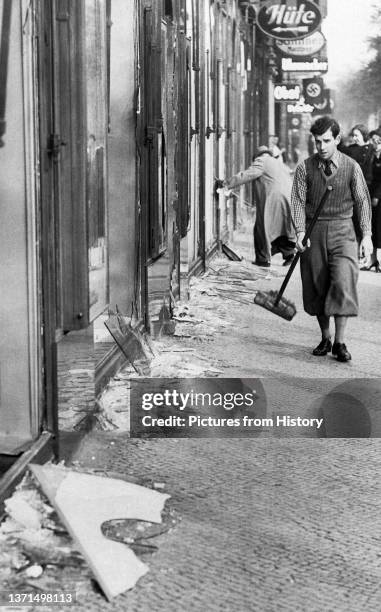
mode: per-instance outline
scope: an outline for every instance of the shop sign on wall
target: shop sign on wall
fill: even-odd
[[[302,39],[310,35],[319,28],[322,20],[322,16],[318,6],[309,0],[296,0],[292,5],[281,3],[280,0],[269,0],[257,11],[257,25],[266,35],[274,38],[283,40],[290,39]]]
[[[301,93],[301,89],[300,85],[296,84],[288,83],[283,83],[275,85],[274,90],[274,98],[276,102],[289,101],[299,101]]]
[[[326,40],[321,31],[316,31],[315,33],[302,39],[294,40],[275,40],[275,47],[284,54],[289,56],[300,57],[304,57],[311,56],[320,51],[326,45]]]
[[[328,61],[325,59],[313,58],[312,60],[298,61],[294,61],[292,58],[284,57],[282,58],[281,67],[282,71],[289,72],[328,72]]]
[[[287,104],[287,113],[296,114],[308,114],[313,112],[315,107],[313,105],[307,104],[302,100],[293,104],[291,103]]]

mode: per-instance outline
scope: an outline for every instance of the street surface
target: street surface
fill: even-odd
[[[381,462],[378,440],[278,440],[274,439],[216,440],[170,440],[132,441],[122,434],[98,432],[89,436],[77,456],[83,466],[95,465],[129,476],[165,483],[165,491],[172,495],[172,503],[183,519],[173,531],[157,538],[158,552],[143,559],[151,569],[131,591],[106,604],[101,595],[92,594],[78,609],[142,612],[214,612],[338,612],[379,611],[381,598],[381,555],[378,529],[381,505],[380,481],[377,477]]]
[[[163,483],[182,519],[173,531],[158,538],[158,553],[144,558],[151,570],[131,591],[106,604],[101,595],[94,593],[76,608],[138,612],[215,612],[339,612],[378,611],[381,607],[381,545],[378,529],[381,506],[379,470],[381,466],[379,436],[381,432],[380,365],[378,350],[381,275],[371,272],[360,273],[361,316],[348,324],[348,346],[354,358],[349,364],[337,363],[332,356],[317,358],[310,354],[320,337],[315,321],[302,311],[299,270],[295,274],[285,295],[296,303],[298,314],[290,323],[252,303],[254,290],[277,289],[286,271],[277,257],[270,272],[251,265],[249,231],[235,247],[246,256],[244,262],[229,262],[225,257],[213,261],[207,277],[195,279],[183,321],[178,317],[175,335],[158,340],[166,358],[152,372],[152,376],[261,378],[267,397],[267,413],[313,418],[324,416],[324,429],[298,427],[263,430],[250,439],[170,439],[144,440],[130,439],[126,431],[94,431],[88,434],[72,457],[77,468],[92,468],[121,473],[127,478]],[[123,375],[116,384],[123,385]]]

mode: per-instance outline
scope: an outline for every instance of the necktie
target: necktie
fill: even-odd
[[[324,171],[325,175],[327,176],[331,176],[332,174],[332,170],[330,165],[330,161],[328,159],[326,162],[325,160]]]

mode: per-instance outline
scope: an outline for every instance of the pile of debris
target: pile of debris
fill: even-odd
[[[0,578],[3,590],[27,593],[45,592],[75,593],[79,599],[91,590],[95,591],[94,578],[105,595],[109,600],[131,588],[150,570],[140,557],[151,554],[158,549],[156,538],[174,527],[179,518],[167,501],[171,496],[162,492],[164,483],[152,484],[152,488],[119,478],[97,475],[91,471],[78,471],[59,465],[47,464],[43,466],[33,465],[11,497],[5,501],[5,518],[0,526]]]
[[[129,431],[130,413],[130,388],[129,381],[137,377],[172,378],[180,378],[215,377],[224,376],[224,371],[229,365],[217,361],[213,356],[213,351],[203,350],[205,343],[211,343],[217,335],[226,332],[234,324],[229,314],[229,308],[236,308],[240,304],[244,306],[252,306],[256,289],[256,280],[270,280],[279,274],[276,270],[255,268],[244,261],[228,261],[224,256],[217,256],[205,274],[190,281],[191,299],[187,302],[177,302],[173,310],[174,331],[173,335],[163,335],[154,341],[144,332],[137,329],[129,318],[121,314],[118,310],[110,316],[106,324],[112,335],[129,362],[109,383],[97,402],[97,412],[93,415],[95,428],[103,430],[112,430]]]

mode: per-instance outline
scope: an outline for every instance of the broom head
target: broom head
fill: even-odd
[[[277,315],[289,321],[291,321],[297,312],[294,303],[287,299],[282,297],[276,305],[275,305],[278,295],[278,291],[259,292],[255,295],[254,302]]]

